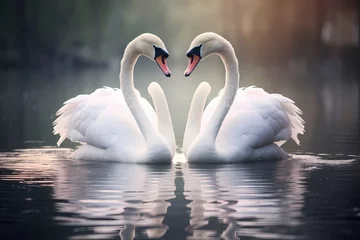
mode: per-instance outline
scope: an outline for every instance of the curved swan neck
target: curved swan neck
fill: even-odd
[[[155,130],[142,107],[137,95],[136,90],[134,86],[134,81],[133,76],[134,66],[138,59],[141,53],[137,51],[135,47],[133,42],[130,42],[126,48],[124,54],[124,56],[121,62],[120,69],[120,89],[122,90],[125,101],[128,106],[130,111],[134,117],[147,143],[149,143],[156,134]]]
[[[201,120],[207,97],[209,94],[211,89],[210,85],[206,82],[202,82],[197,88],[193,96],[188,116],[184,135],[183,144],[183,151],[186,158],[189,149],[192,143],[196,137],[199,133],[201,128]]]
[[[160,133],[166,140],[171,150],[172,154],[175,154],[176,146],[175,138],[172,121],[167,102],[166,97],[162,89],[158,83],[153,82],[149,85],[148,90],[152,98],[157,116],[158,126],[158,130]]]
[[[237,91],[239,86],[239,78],[240,76],[238,66],[238,62],[234,50],[229,42],[225,41],[223,49],[216,53],[221,57],[224,64],[226,73],[225,80],[225,85],[223,90],[222,95],[214,112],[209,121],[209,128],[207,132],[207,137],[211,142],[215,144],[215,141],[221,126],[236,96]]]

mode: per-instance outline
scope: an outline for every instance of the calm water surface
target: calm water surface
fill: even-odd
[[[182,154],[177,154],[173,165],[136,165],[104,162],[94,163],[66,160],[66,156],[73,150],[61,148],[41,147],[0,153],[0,197],[1,201],[0,212],[1,239],[179,239],[356,239],[360,234],[360,184],[360,162],[357,155],[337,155],[302,153],[298,152],[293,155],[293,159],[269,163],[264,163],[229,165],[191,165],[186,163]]]

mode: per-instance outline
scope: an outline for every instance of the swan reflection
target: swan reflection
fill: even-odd
[[[182,154],[176,154],[177,163],[172,165],[140,165],[113,163],[109,162],[91,163],[64,160],[70,151],[50,148],[18,150],[10,153],[0,153],[1,169],[0,180],[18,187],[6,190],[10,184],[5,184],[4,196],[16,197],[23,206],[10,206],[2,209],[4,213],[22,220],[33,215],[49,213],[49,217],[36,220],[45,229],[50,225],[55,226],[69,239],[137,239],[141,238],[188,239],[235,239],[244,237],[267,239],[289,239],[298,238],[299,231],[306,236],[307,232],[308,220],[315,216],[319,217],[319,224],[324,225],[333,210],[340,209],[348,209],[348,202],[334,195],[334,191],[352,184],[353,178],[349,178],[350,169],[358,170],[357,161],[351,156],[331,159],[330,156],[296,155],[290,160],[277,162],[230,165],[190,165],[185,162]],[[337,177],[326,185],[317,179],[331,169]],[[319,200],[329,202],[324,206],[318,205]]]
[[[218,236],[224,239],[236,239],[240,236],[263,237],[278,238],[286,237],[272,231],[272,227],[286,227],[300,225],[301,212],[304,202],[304,188],[303,183],[304,179],[300,162],[282,161],[275,164],[269,164],[263,163],[255,164],[211,166],[197,165],[185,165],[183,170],[185,185],[184,189],[185,199],[192,201],[187,205],[190,209],[190,225],[188,231],[193,239],[209,238]],[[214,231],[213,229],[225,230],[218,232]],[[221,226],[216,228],[212,227],[215,224]],[[268,227],[264,231],[264,226]]]
[[[110,163],[86,164],[82,163],[72,164],[65,162],[58,174],[58,178],[54,185],[54,197],[56,200],[56,206],[61,215],[56,217],[57,221],[64,225],[79,226],[96,226],[91,229],[98,236],[109,237],[114,236],[114,233],[120,229],[119,236],[123,239],[134,239],[135,237],[158,238],[164,235],[168,229],[168,225],[162,224],[168,208],[171,204],[167,200],[174,198],[174,172],[172,166],[153,166],[128,164]],[[84,239],[88,239],[90,235],[83,235]],[[77,239],[80,237],[77,232]]]

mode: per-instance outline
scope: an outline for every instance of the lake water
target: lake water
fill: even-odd
[[[295,152],[292,159],[275,162],[254,163],[231,165],[195,165],[187,164],[179,149],[172,165],[141,165],[106,162],[92,163],[65,159],[72,150],[64,148],[39,147],[0,153],[0,225],[1,239],[193,239],[357,239],[360,235],[360,184],[360,161],[358,155],[331,154],[314,154],[307,152]]]

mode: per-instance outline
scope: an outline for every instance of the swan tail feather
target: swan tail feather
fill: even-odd
[[[72,115],[78,107],[79,105],[82,101],[87,95],[79,95],[66,101],[62,107],[56,112],[57,119],[53,122],[53,134],[55,135],[59,134],[60,138],[57,142],[57,146],[60,146],[65,139],[69,137],[70,120]]]
[[[279,94],[271,94],[281,105],[289,119],[290,123],[291,133],[291,137],[295,142],[298,145],[300,145],[300,141],[298,138],[298,134],[299,134],[303,135],[305,131],[305,125],[304,127],[305,122],[300,115],[302,115],[303,114],[301,110],[296,106],[294,101],[290,99]]]

